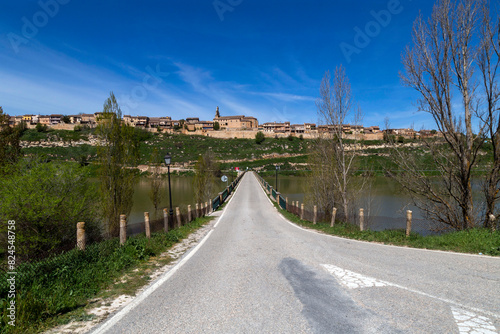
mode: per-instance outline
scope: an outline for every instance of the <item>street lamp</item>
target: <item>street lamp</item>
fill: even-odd
[[[171,191],[170,172],[171,157],[170,153],[167,153],[164,158],[164,161],[168,169],[168,177],[169,195],[169,200],[170,204],[169,213],[171,217],[173,215],[172,200]]]
[[[276,192],[278,192],[278,171],[280,168],[281,167],[277,165],[275,166],[276,168],[276,179],[275,184]]]

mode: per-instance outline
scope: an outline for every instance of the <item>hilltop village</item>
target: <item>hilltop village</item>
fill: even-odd
[[[334,125],[318,125],[314,123],[292,124],[288,122],[267,122],[260,125],[256,117],[242,115],[234,116],[221,116],[218,106],[212,121],[207,121],[194,117],[174,121],[170,116],[156,117],[124,115],[122,119],[125,124],[152,132],[178,133],[202,135],[218,138],[254,138],[256,133],[260,131],[267,137],[301,136],[305,138],[315,138],[318,134],[331,132]],[[50,128],[62,130],[74,130],[80,128],[94,128],[98,125],[102,112],[97,112],[93,114],[63,115],[61,114],[9,116],[9,126],[16,126],[23,123],[28,128],[35,128],[40,125]],[[417,131],[409,128],[380,130],[379,126],[373,126],[365,127],[361,125],[342,124],[342,133],[346,139],[354,138],[368,140],[382,140],[385,132],[389,134],[411,139],[436,136],[439,134],[434,130],[423,130]]]

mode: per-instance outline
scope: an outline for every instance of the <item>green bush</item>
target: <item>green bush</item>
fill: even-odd
[[[47,125],[39,123],[37,123],[35,127],[35,128],[37,132],[41,132],[44,133],[48,131],[48,129]]]
[[[94,186],[88,182],[87,170],[74,164],[46,163],[40,160],[31,160],[25,159],[10,167],[9,177],[0,177],[0,204],[0,217],[2,221],[14,220],[16,229],[16,254],[19,259],[34,259],[44,257],[54,252],[74,246],[76,237],[76,223],[82,221],[86,222],[86,229],[89,239],[98,238],[100,233],[96,220],[94,205],[96,201],[96,191]],[[1,238],[0,245],[2,250],[6,250],[6,224],[0,227]]]
[[[260,145],[261,144],[263,143],[265,139],[265,135],[264,134],[262,131],[258,131],[256,135],[255,136],[255,142]]]

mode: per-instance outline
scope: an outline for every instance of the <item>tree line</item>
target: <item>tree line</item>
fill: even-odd
[[[43,258],[75,247],[76,233],[76,223],[83,220],[86,224],[87,243],[115,237],[119,234],[119,214],[129,214],[133,205],[134,187],[138,179],[138,173],[135,167],[138,160],[141,135],[137,130],[121,121],[121,110],[112,91],[104,103],[96,133],[101,143],[97,148],[97,181],[91,180],[90,169],[81,164],[52,161],[48,156],[34,155],[23,156],[20,145],[20,139],[26,128],[21,125],[11,128],[0,106],[0,204],[0,257],[6,248],[7,237],[7,222],[14,220],[16,224],[16,253],[19,261]],[[221,171],[213,156],[209,151],[201,155],[196,167],[195,187],[198,200],[207,201],[215,190],[214,177]],[[149,179],[150,185],[149,195],[156,216],[160,208],[163,197],[164,178],[159,169],[163,160],[163,156],[157,148],[151,155],[152,172]]]

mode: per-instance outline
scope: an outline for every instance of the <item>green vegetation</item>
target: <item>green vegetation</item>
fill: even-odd
[[[217,160],[250,160],[262,158],[263,156],[273,154],[307,154],[307,141],[289,141],[285,138],[275,139],[267,139],[259,145],[253,139],[219,139],[206,136],[190,135],[159,135],[155,134],[147,143],[141,143],[140,150],[140,161],[144,161],[151,154],[152,148],[156,146],[161,148],[164,153],[171,152],[173,158],[172,162],[193,162],[197,161],[200,154],[207,151],[212,151]]]
[[[87,237],[89,241],[100,237],[100,229],[97,224],[95,207],[96,199],[96,189],[88,180],[88,170],[75,164],[48,163],[40,159],[34,160],[24,159],[9,167],[8,177],[0,177],[0,204],[0,221],[5,222],[12,220],[16,220],[16,256],[18,260],[38,259],[57,253],[74,246],[76,236],[75,227],[78,221],[86,221]],[[0,229],[0,255],[2,259],[7,247],[7,224],[1,224]]]
[[[8,284],[4,276],[0,281],[0,333],[34,333],[76,319],[89,317],[85,312],[84,308],[91,305],[91,300],[95,298],[117,296],[121,294],[134,294],[135,290],[149,281],[148,271],[156,266],[159,255],[194,231],[210,221],[213,217],[203,217],[167,233],[154,233],[149,240],[143,235],[129,238],[123,247],[116,238],[89,245],[85,251],[73,250],[63,254],[32,263],[24,263],[18,266],[16,306],[17,310],[16,327],[8,326],[6,299]],[[164,257],[160,262],[164,264],[170,260]],[[153,263],[147,260],[157,261]]]
[[[265,136],[263,132],[259,131],[255,136],[255,142],[260,145],[261,143],[265,141]]]
[[[20,137],[25,129],[23,125],[17,126],[15,128],[11,128],[8,124],[7,116],[3,114],[3,110],[0,105],[0,168],[4,167],[10,163],[16,162],[20,154]]]
[[[141,129],[134,129],[134,140],[139,142],[138,164],[148,164],[155,149],[159,151],[161,156],[171,151],[173,162],[196,162],[201,152],[212,151],[217,160],[244,160],[259,159],[266,155],[277,154],[307,154],[308,141],[295,139],[291,141],[286,138],[268,139],[259,145],[253,139],[220,139],[206,136],[158,133],[150,133]],[[90,162],[96,161],[96,147],[84,144],[65,147],[33,147],[21,149],[24,155],[43,154],[55,160],[73,160],[78,161],[79,156],[83,154],[87,156]],[[88,141],[95,136],[95,129],[82,131],[50,130],[46,133],[38,133],[34,130],[27,130],[20,139],[24,141],[31,142],[45,141],[47,146],[56,141],[64,141],[68,143],[80,140]]]
[[[100,183],[99,194],[99,199],[101,214],[105,228],[105,234],[109,237],[113,237],[118,235],[119,227],[118,222],[121,214],[128,215],[132,207],[133,201],[134,185],[136,180],[134,171],[128,168],[123,168],[135,165],[139,144],[141,139],[137,132],[132,127],[125,125],[121,122],[121,111],[113,93],[110,93],[110,97],[106,100],[101,118],[100,123],[96,131],[100,140],[104,144],[98,146],[99,179]]]
[[[170,151],[174,162],[189,163],[193,165],[198,159],[201,152],[212,151],[222,170],[226,170],[236,166],[243,168],[258,168],[265,165],[264,170],[271,165],[289,163],[289,167],[281,166],[281,172],[302,171],[310,169],[306,166],[311,140],[301,140],[295,137],[277,138],[268,138],[260,144],[255,143],[255,139],[219,139],[206,136],[158,133],[150,133],[141,129],[134,129],[134,140],[139,142],[137,164],[149,164],[156,150],[161,156]],[[375,175],[386,175],[387,171],[399,172],[400,168],[389,157],[392,151],[389,147],[382,147],[383,141],[361,141],[360,155],[354,169],[356,174],[362,174],[368,171]],[[44,155],[50,160],[67,161],[73,161],[83,164],[97,162],[97,147],[87,144],[64,147],[35,147],[23,148],[21,153],[29,156]],[[25,130],[21,137],[22,141],[37,142],[41,140],[48,141],[48,145],[55,141],[64,141],[68,143],[80,140],[88,141],[95,136],[95,129],[87,129],[79,131],[57,130],[50,130],[46,133],[38,133],[34,130]],[[421,146],[408,146],[400,149],[414,154],[425,168],[425,174],[434,175],[435,167],[429,152]],[[489,171],[492,154],[491,145],[486,145],[475,165],[473,174],[483,174]],[[406,144],[421,145],[421,141],[407,139]],[[352,141],[346,139],[346,145],[353,145]],[[231,159],[233,162],[224,162]]]
[[[494,256],[500,256],[500,231],[492,232],[486,229],[474,229],[452,232],[440,235],[422,236],[417,233],[412,233],[408,238],[404,229],[377,231],[369,231],[371,230],[360,231],[358,226],[348,223],[342,222],[338,222],[331,228],[329,223],[321,222],[314,224],[311,222],[303,220],[291,213],[282,209],[275,203],[276,207],[285,218],[298,225],[311,229],[322,231],[324,233],[351,239],[382,243],[384,244],[437,250],[452,251],[456,252],[482,254]]]

